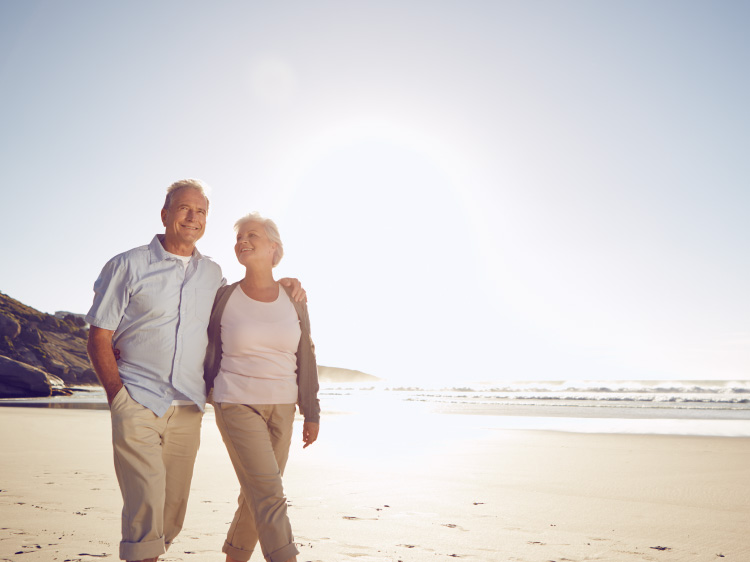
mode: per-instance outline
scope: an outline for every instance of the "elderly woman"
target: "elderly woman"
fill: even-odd
[[[317,440],[319,425],[318,377],[307,307],[291,299],[291,292],[274,279],[272,271],[283,255],[283,246],[275,223],[254,213],[241,218],[235,225],[236,237],[235,252],[238,260],[246,269],[245,277],[239,282],[220,288],[217,294],[208,329],[210,341],[205,367],[205,376],[208,389],[212,388],[216,420],[241,486],[239,504],[222,550],[228,562],[249,560],[256,543],[260,542],[263,556],[270,562],[296,562],[297,549],[294,544],[281,478],[288,458],[296,403],[304,417],[303,438],[305,448]]]

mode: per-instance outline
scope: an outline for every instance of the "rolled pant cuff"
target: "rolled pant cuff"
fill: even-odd
[[[166,552],[164,537],[154,540],[135,543],[133,542],[121,542],[119,553],[121,560],[141,560],[160,556]]]
[[[300,553],[293,542],[287,545],[271,553],[264,558],[270,562],[285,562],[290,558]]]
[[[225,541],[222,550],[223,553],[228,554],[231,558],[240,562],[248,562],[252,554],[252,550],[249,551],[237,548]]]

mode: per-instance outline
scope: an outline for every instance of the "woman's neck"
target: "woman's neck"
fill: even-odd
[[[240,285],[245,294],[254,299],[264,302],[273,302],[278,296],[278,285],[273,277],[271,269],[264,270],[252,269],[248,267],[246,270],[246,275],[240,283]]]

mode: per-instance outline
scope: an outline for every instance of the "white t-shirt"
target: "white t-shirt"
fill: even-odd
[[[222,357],[219,372],[215,381],[213,395],[215,401],[244,404],[293,404],[297,402],[298,391],[296,379],[296,353],[301,335],[298,315],[285,290],[279,286],[279,295],[274,302],[262,302],[250,299],[238,285],[229,297],[221,321]]]
[[[169,256],[175,258],[180,261],[183,265],[184,268],[186,269],[192,257],[193,256],[185,256],[174,254],[170,252],[165,251]]]

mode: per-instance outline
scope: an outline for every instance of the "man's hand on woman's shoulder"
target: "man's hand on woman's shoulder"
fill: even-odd
[[[306,291],[302,287],[301,283],[298,279],[294,278],[283,278],[278,281],[284,286],[292,288],[292,296],[296,302],[301,302],[306,301]]]

